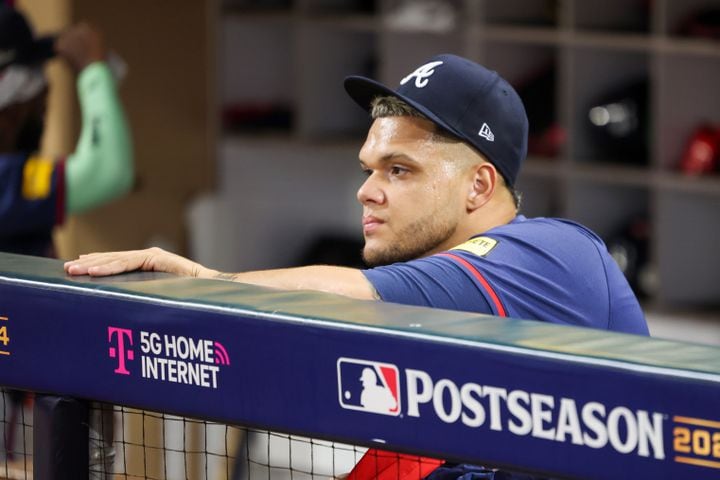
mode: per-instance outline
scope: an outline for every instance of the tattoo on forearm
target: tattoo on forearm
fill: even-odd
[[[220,272],[213,278],[217,279],[231,281],[236,281],[238,277],[238,274]]]

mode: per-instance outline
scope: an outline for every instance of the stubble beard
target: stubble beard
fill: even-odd
[[[409,225],[402,230],[393,243],[382,248],[369,251],[367,245],[363,250],[362,254],[364,262],[370,267],[374,267],[412,260],[423,256],[433,250],[453,236],[457,228],[457,224],[447,219],[443,224],[434,219],[430,215]]]

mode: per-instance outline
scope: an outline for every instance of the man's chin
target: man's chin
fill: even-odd
[[[362,254],[365,264],[372,268],[410,260],[416,257],[413,255],[403,255],[403,253],[392,249],[370,248],[367,245],[363,250]]]
[[[387,255],[385,255],[382,249],[374,248],[366,242],[366,244],[362,252],[362,256],[364,261],[367,266],[372,267],[376,267],[392,263],[387,261]]]

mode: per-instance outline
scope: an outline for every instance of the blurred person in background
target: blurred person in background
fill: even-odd
[[[57,36],[37,38],[23,14],[10,5],[0,4],[0,251],[39,256],[55,256],[52,237],[53,227],[62,224],[66,215],[87,211],[119,197],[130,190],[133,180],[133,161],[131,137],[117,90],[117,85],[107,60],[108,53],[102,36],[98,30],[85,23],[72,26]],[[81,132],[74,152],[55,158],[43,155],[39,151],[43,134],[48,93],[48,84],[43,70],[46,61],[56,56],[64,60],[76,74],[78,95],[82,116]],[[9,407],[9,420],[4,440],[6,458],[12,460],[18,415],[27,396],[24,392],[6,391]],[[107,435],[112,438],[112,416],[103,420],[110,425]]]
[[[18,10],[0,4],[0,251],[41,256],[53,256],[52,235],[53,226],[62,224],[66,215],[83,212],[99,206],[128,192],[133,182],[133,162],[131,137],[117,90],[116,82],[106,61],[107,55],[103,37],[96,29],[86,24],[74,25],[55,37],[36,38],[24,16]],[[48,91],[48,86],[43,70],[45,62],[55,56],[62,58],[77,75],[77,90],[82,116],[81,132],[74,152],[57,158],[42,155],[39,150],[43,133]]]

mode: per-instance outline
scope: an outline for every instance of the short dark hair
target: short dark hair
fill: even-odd
[[[392,96],[378,96],[373,99],[370,110],[371,118],[374,119],[395,116],[406,116],[410,117],[423,118],[429,121],[432,121],[418,110],[399,98]],[[455,135],[439,126],[433,121],[434,130],[434,134],[439,137],[434,139],[451,142],[460,142],[464,141]]]

